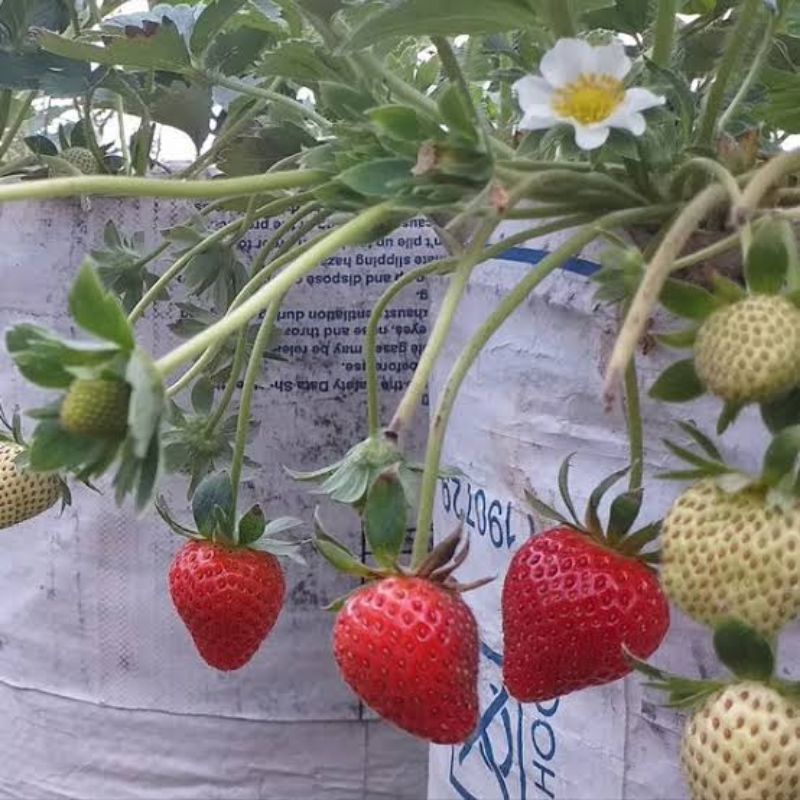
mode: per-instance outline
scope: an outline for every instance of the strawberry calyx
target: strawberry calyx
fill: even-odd
[[[661,519],[634,530],[633,528],[640,511],[644,494],[643,487],[629,489],[617,495],[610,503],[607,525],[603,526],[599,514],[599,507],[611,488],[630,471],[627,467],[608,476],[599,483],[590,494],[583,519],[578,518],[569,485],[572,454],[563,461],[559,471],[558,481],[559,493],[569,516],[563,514],[541,500],[530,489],[525,492],[526,501],[539,515],[586,536],[597,545],[622,555],[652,565],[659,561],[659,552],[644,550],[660,535]]]
[[[163,496],[159,496],[155,504],[157,512],[174,533],[185,538],[198,541],[210,541],[232,549],[253,549],[279,556],[286,556],[299,563],[306,564],[299,550],[307,540],[286,540],[275,536],[303,525],[301,520],[290,517],[281,517],[268,521],[261,506],[256,503],[236,520],[234,493],[230,475],[226,472],[208,475],[198,486],[192,498],[192,506],[195,528],[190,528],[177,521],[170,511]]]

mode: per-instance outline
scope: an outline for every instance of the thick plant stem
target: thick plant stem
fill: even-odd
[[[0,187],[0,203],[28,200],[43,200],[88,195],[99,195],[111,197],[147,197],[177,199],[217,199],[312,186],[322,181],[326,176],[322,171],[308,170],[304,171],[292,171],[216,180],[178,181],[136,177],[121,177],[104,175],[56,178],[27,182]]]
[[[645,275],[635,296],[614,346],[605,377],[604,395],[608,404],[612,402],[616,388],[626,369],[646,328],[647,322],[669,275],[675,268],[676,258],[701,222],[727,198],[727,191],[717,183],[706,188],[687,205],[665,236],[646,270]]]
[[[730,36],[726,44],[724,53],[717,69],[714,81],[710,89],[700,118],[698,139],[701,145],[711,145],[717,126],[717,121],[722,109],[730,82],[738,65],[746,54],[746,46],[763,6],[763,0],[743,0]]]
[[[800,170],[800,150],[795,150],[780,155],[767,162],[753,177],[744,190],[739,204],[733,208],[731,216],[734,224],[739,225],[745,224],[756,210],[767,193],[784,177]]]
[[[291,288],[295,282],[313,270],[319,263],[332,255],[340,248],[355,244],[371,234],[375,227],[385,220],[390,211],[389,204],[381,204],[361,212],[357,217],[330,233],[295,259],[287,268],[240,305],[216,323],[181,345],[157,361],[156,366],[163,376],[168,375],[183,364],[193,359],[219,340],[223,340],[246,325],[248,321]]]
[[[630,455],[629,489],[633,491],[641,488],[643,480],[644,456],[644,436],[639,387],[635,359],[631,359],[625,374],[626,416],[628,428]]]
[[[330,122],[313,109],[296,100],[271,89],[255,86],[241,80],[215,73],[205,76],[213,83],[247,95],[266,100],[277,105],[281,105],[301,114],[325,130],[330,129]]]
[[[596,224],[587,225],[556,250],[545,258],[515,286],[480,327],[458,358],[451,371],[444,390],[431,421],[420,498],[416,530],[412,553],[412,566],[419,566],[425,558],[429,549],[432,532],[433,507],[445,433],[460,387],[478,356],[491,338],[543,280],[586,247],[604,229],[612,230],[627,225],[661,218],[665,212],[663,206],[614,212],[599,219]]]
[[[672,56],[678,10],[680,4],[678,0],[658,0],[657,12],[653,30],[653,43],[652,60],[655,65],[663,69],[668,68]]]
[[[227,381],[221,398],[218,405],[213,414],[210,418],[207,426],[207,430],[212,431],[219,424],[227,410],[234,395],[243,364],[246,347],[246,330],[242,330],[238,335],[231,366],[230,374]]]
[[[25,120],[34,100],[37,95],[37,91],[30,91],[25,97],[20,108],[8,127],[0,143],[0,159],[1,161],[12,145],[16,136]]]
[[[384,313],[390,304],[400,292],[420,278],[439,272],[443,273],[452,267],[455,263],[455,259],[443,259],[432,262],[406,273],[388,288],[379,299],[371,313],[366,332],[364,348],[365,352],[369,437],[374,438],[379,432],[380,424],[376,342],[380,323]]]
[[[283,294],[273,299],[259,328],[248,363],[243,382],[239,403],[239,409],[231,467],[231,477],[234,493],[234,502],[233,517],[236,518],[236,508],[250,424],[250,414],[256,381],[263,368],[264,353],[269,342],[282,304]],[[235,533],[235,542],[238,543],[238,529]]]

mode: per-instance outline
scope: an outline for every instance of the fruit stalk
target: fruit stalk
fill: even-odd
[[[432,521],[435,490],[446,428],[461,385],[476,359],[490,339],[539,284],[568,260],[576,255],[600,234],[603,229],[613,229],[628,225],[661,218],[669,212],[668,207],[654,206],[649,208],[624,210],[606,215],[593,224],[585,226],[560,247],[541,261],[539,265],[521,280],[480,327],[461,354],[452,369],[435,413],[431,421],[412,556],[412,566],[418,567],[424,560],[429,549],[432,532]],[[502,243],[509,247],[509,239]]]
[[[645,329],[651,312],[671,271],[675,269],[675,259],[700,223],[727,198],[727,191],[716,183],[704,189],[688,204],[667,233],[646,270],[645,275],[634,298],[614,346],[605,377],[604,395],[607,403],[613,402],[614,393]]]
[[[257,334],[244,376],[239,403],[239,408],[231,467],[231,480],[233,488],[233,509],[232,516],[235,520],[240,483],[250,424],[250,415],[255,384],[263,367],[264,353],[270,340],[285,294],[277,297],[271,302]],[[234,532],[234,542],[238,545],[238,527]]]
[[[199,355],[216,342],[226,338],[240,329],[253,317],[290,289],[295,282],[310,272],[321,262],[341,248],[359,242],[387,217],[390,211],[389,204],[380,204],[364,211],[347,223],[319,240],[291,263],[287,268],[240,305],[216,323],[162,357],[155,365],[164,377],[183,364]]]
[[[327,176],[319,170],[294,170],[284,172],[215,180],[179,181],[137,177],[121,177],[105,175],[90,175],[30,181],[0,187],[0,203],[28,200],[44,200],[87,195],[100,195],[110,197],[147,197],[171,199],[213,199],[228,198],[289,189],[302,188],[318,184]]]
[[[658,0],[657,12],[653,30],[653,41],[652,60],[655,65],[663,69],[668,67],[672,56],[677,14],[679,6],[678,0]]]
[[[643,480],[644,458],[644,432],[641,411],[640,396],[637,371],[635,358],[632,358],[625,372],[625,382],[626,414],[628,429],[630,456],[630,464],[629,487],[631,491],[641,488]]]
[[[736,21],[729,37],[721,60],[717,68],[715,78],[706,99],[699,123],[698,139],[700,144],[710,146],[717,128],[717,121],[723,105],[729,84],[742,58],[748,55],[747,43],[764,5],[763,0],[744,0],[738,12]]]
[[[235,392],[237,384],[243,365],[247,338],[244,330],[239,332],[237,339],[229,375],[222,396],[216,409],[208,422],[207,429],[209,432],[213,431],[222,419],[229,406]]]

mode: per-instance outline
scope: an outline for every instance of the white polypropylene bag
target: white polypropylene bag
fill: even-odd
[[[595,270],[599,250],[594,246],[547,279],[487,345],[463,385],[446,438],[443,463],[462,471],[464,477],[440,481],[434,523],[438,539],[452,531],[462,518],[471,539],[471,556],[458,575],[462,582],[497,574],[496,582],[465,596],[475,612],[481,631],[481,721],[475,736],[462,746],[431,748],[429,800],[555,800],[683,800],[687,796],[678,765],[678,747],[684,717],[657,705],[664,698],[643,690],[638,676],[539,705],[522,705],[510,698],[503,687],[500,600],[503,576],[514,551],[533,533],[547,528],[524,507],[524,489],[530,485],[545,502],[558,506],[557,471],[565,456],[574,453],[571,483],[576,504],[581,509],[598,480],[628,464],[626,425],[621,410],[606,414],[601,399],[604,367],[619,324],[613,312],[594,300],[595,285],[587,277]],[[476,270],[431,384],[431,409],[440,395],[450,367],[475,330],[512,286],[569,235],[562,233],[531,242]],[[679,407],[643,399],[647,441],[644,522],[661,517],[682,487],[653,477],[674,461],[660,442],[665,437],[682,439],[673,420],[690,418],[712,433],[720,405],[709,398]],[[710,632],[673,610],[671,633],[652,660],[661,667],[695,677],[718,674],[721,669],[713,654]],[[721,441],[727,459],[743,468],[757,469],[768,437],[755,412],[746,414]],[[643,392],[676,354],[655,350],[638,360]],[[783,637],[779,660],[784,668],[800,659],[800,628],[794,626]],[[442,284],[433,288],[434,307],[441,298]],[[520,229],[508,224],[503,236]]]

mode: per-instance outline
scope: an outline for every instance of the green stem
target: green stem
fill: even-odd
[[[272,254],[272,263],[289,252],[301,239],[325,221],[331,212],[323,208],[316,211],[285,238],[275,249]]]
[[[30,109],[37,95],[37,91],[30,91],[25,97],[17,113],[5,133],[0,142],[0,162],[12,145],[16,136],[25,120]]]
[[[653,42],[652,61],[659,67],[663,69],[668,68],[672,57],[676,26],[677,15],[680,5],[679,0],[658,0],[657,12],[653,30]]]
[[[230,374],[226,383],[225,389],[217,407],[214,413],[210,418],[207,427],[207,431],[213,431],[222,419],[228,408],[235,392],[237,383],[240,375],[244,360],[246,345],[246,329],[243,329],[238,335],[230,370]]]
[[[376,57],[369,51],[363,51],[352,55],[355,60],[360,66],[366,75],[378,75],[395,98],[411,106],[426,116],[439,120],[439,110],[436,102],[407,83],[385,66],[384,62]]]
[[[255,385],[259,375],[263,369],[264,353],[269,343],[282,304],[283,294],[272,300],[258,331],[244,377],[239,403],[239,409],[231,467],[231,479],[234,490],[234,507],[233,516],[236,517],[236,507],[250,424],[250,415]],[[238,543],[238,529],[235,534],[235,542]]]
[[[420,565],[427,555],[430,545],[434,501],[445,431],[461,385],[476,359],[490,339],[545,278],[588,245],[603,228],[613,229],[661,217],[664,213],[664,207],[649,208],[613,212],[599,219],[596,224],[587,225],[556,250],[545,258],[516,285],[480,327],[458,358],[451,371],[431,422],[420,497],[416,532],[412,553],[412,568]]]
[[[85,100],[84,109],[77,107],[83,118],[87,141],[88,148],[103,172],[108,172],[104,165],[104,154],[100,147],[97,137],[92,116],[93,94],[91,91],[86,93]]]
[[[390,214],[390,205],[382,204],[362,211],[357,217],[330,233],[295,259],[287,268],[240,305],[216,323],[177,347],[157,361],[156,366],[163,376],[168,375],[179,367],[197,356],[217,341],[223,340],[246,325],[249,320],[286,292],[299,280],[314,269],[319,263],[332,255],[339,249],[364,240]]]
[[[170,266],[148,290],[129,314],[129,321],[133,323],[139,319],[147,308],[159,297],[166,288],[186,267],[193,259],[213,245],[222,240],[229,234],[237,234],[242,235],[242,219],[237,219],[210,234],[181,256]],[[253,217],[265,216],[283,210],[287,204],[294,202],[292,198],[284,198],[257,208],[253,213]],[[161,253],[169,247],[171,243],[167,242],[161,245]]]
[[[469,249],[460,260],[451,278],[438,315],[416,369],[387,429],[388,433],[397,440],[410,421],[427,387],[430,376],[448,336],[473,270],[484,258],[484,249],[487,241],[498,225],[498,219],[495,218],[484,222],[476,233],[474,240]]]
[[[330,122],[313,109],[294,99],[273,90],[253,85],[235,78],[214,73],[204,76],[210,81],[216,84],[244,94],[259,98],[292,110],[299,113],[316,124],[326,132],[330,127]]]
[[[747,54],[747,44],[763,7],[763,0],[743,0],[736,21],[726,44],[722,58],[717,68],[715,78],[710,89],[700,118],[698,139],[701,145],[711,146],[717,127],[717,121],[723,105],[728,87],[738,65]]]
[[[125,121],[124,102],[122,96],[118,95],[116,99],[116,113],[119,131],[120,144],[124,166],[125,175],[131,175],[132,169],[132,163],[129,143],[126,132]]]
[[[773,158],[757,171],[744,190],[740,203],[732,211],[732,218],[735,224],[744,224],[756,210],[768,192],[780,181],[785,177],[800,170],[800,149],[784,153]]]
[[[123,177],[103,175],[47,179],[0,187],[0,203],[26,200],[51,199],[87,195],[166,198],[173,199],[212,199],[250,195],[256,193],[305,187],[316,184],[327,176],[321,171],[307,170],[257,175],[216,180],[181,181],[163,180],[157,178]]]
[[[300,221],[316,210],[317,206],[315,202],[311,202],[301,206],[275,229],[269,240],[261,247],[251,266],[251,274],[255,274],[261,271],[266,263],[270,254],[275,248],[280,240]]]
[[[635,359],[631,359],[625,374],[626,412],[630,453],[630,465],[629,488],[632,492],[642,487],[644,462],[644,437],[639,388]]]
[[[439,272],[443,274],[456,263],[454,259],[437,260],[406,273],[389,287],[378,300],[371,313],[366,332],[365,343],[365,352],[369,437],[374,438],[378,434],[380,426],[376,345],[379,326],[384,313],[390,304],[400,292],[420,278]]]
[[[576,27],[572,12],[571,5],[572,0],[547,0],[546,4],[547,14],[549,18],[552,31],[557,38],[563,38],[574,37],[576,34]]]
[[[477,122],[479,118],[468,84],[454,51],[448,39],[443,36],[432,36],[431,40],[437,51],[445,73],[457,88],[467,109],[469,110],[473,122]]]

